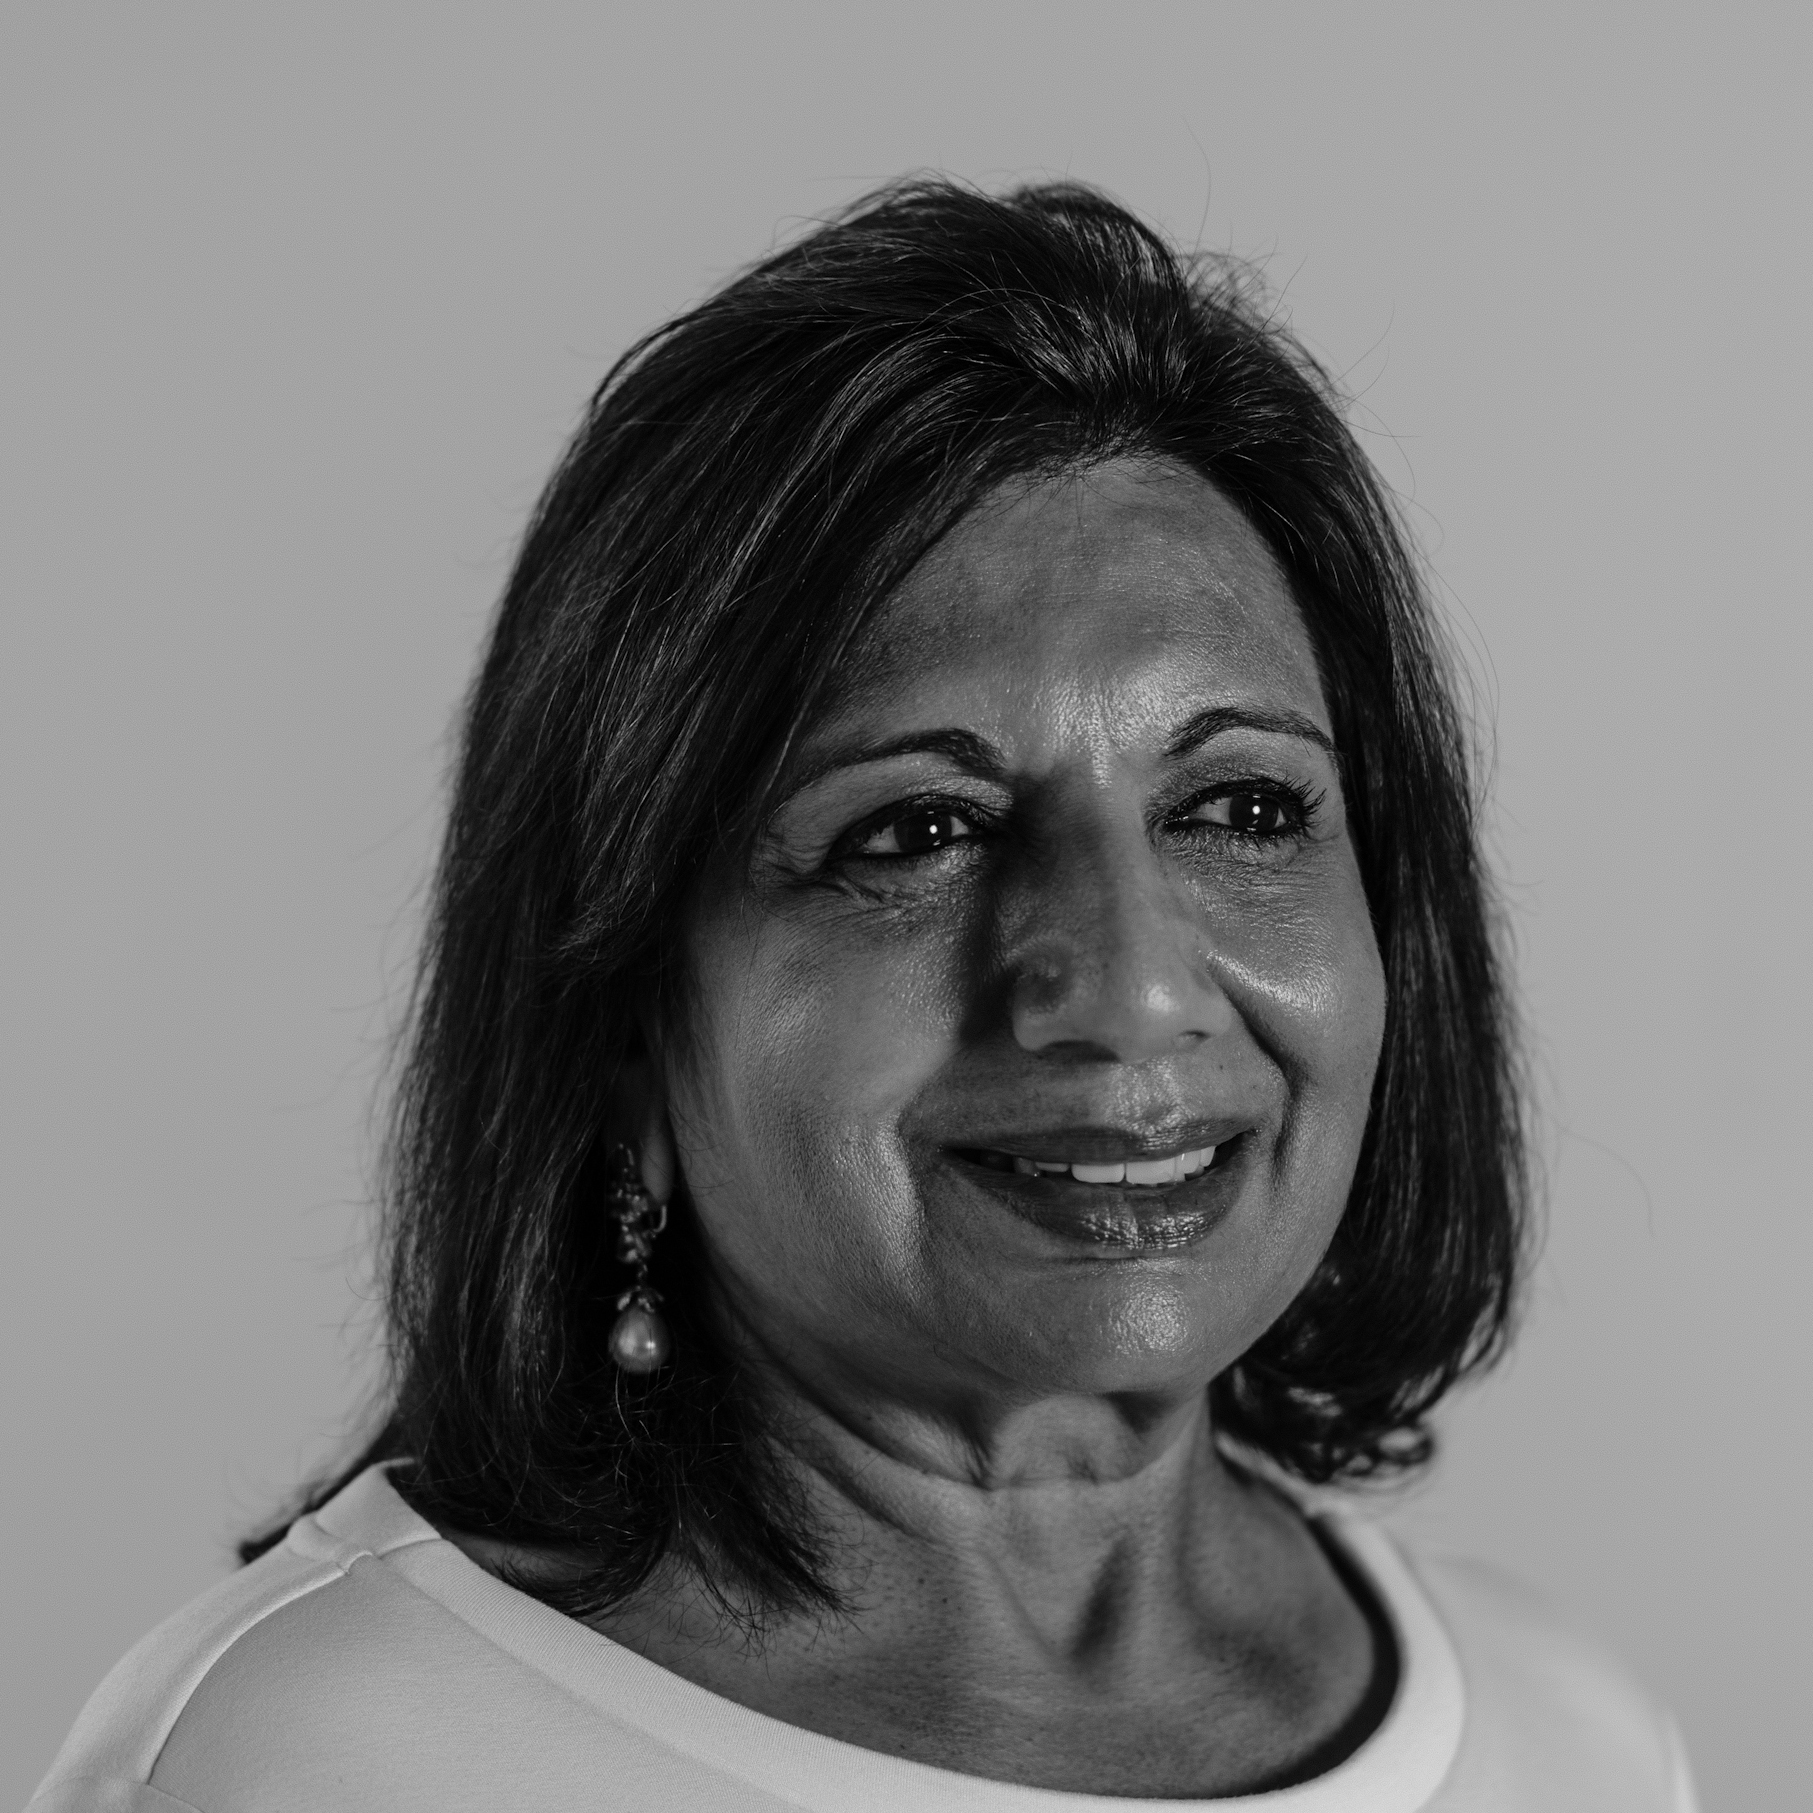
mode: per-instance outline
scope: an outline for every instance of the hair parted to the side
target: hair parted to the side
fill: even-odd
[[[390,1143],[387,1234],[392,1393],[383,1431],[355,1464],[408,1456],[396,1483],[440,1524],[585,1558],[581,1571],[528,1589],[576,1613],[618,1602],[670,1554],[694,1564],[740,1612],[829,1602],[816,1550],[704,1306],[704,1255],[681,1191],[653,1268],[675,1331],[675,1362],[645,1382],[617,1373],[604,1352],[621,1278],[604,1229],[602,1164],[614,1078],[638,1047],[648,1004],[672,999],[684,899],[707,862],[751,833],[779,758],[876,606],[961,514],[1004,480],[1134,454],[1173,461],[1208,478],[1245,512],[1290,577],[1321,665],[1389,995],[1370,1125],[1347,1209],[1328,1255],[1296,1301],[1210,1393],[1219,1432],[1308,1482],[1414,1467],[1429,1455],[1428,1413],[1449,1387],[1501,1351],[1521,1269],[1526,1191],[1517,1074],[1451,671],[1396,515],[1321,370],[1271,317],[1251,273],[1227,261],[1184,257],[1099,192],[1059,183],[993,197],[937,179],[882,189],[640,342],[609,374],[538,505],[472,691]]]

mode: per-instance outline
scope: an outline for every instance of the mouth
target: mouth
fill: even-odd
[[[986,1147],[950,1148],[947,1154],[954,1168],[1020,1218],[1062,1238],[1120,1254],[1176,1251],[1203,1239],[1233,1207],[1237,1172],[1252,1141],[1251,1128],[1225,1134],[1212,1144],[1203,1139],[1158,1150],[1111,1136],[1044,1137],[1020,1150]]]

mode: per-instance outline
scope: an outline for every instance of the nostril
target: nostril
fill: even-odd
[[[1087,951],[1053,943],[1015,954],[1008,998],[1015,1036],[1024,1048],[1046,1056],[1103,1056],[1127,1063],[1191,1050],[1231,1029],[1237,1017],[1206,956],[1178,927],[1142,928],[1153,935],[1112,939],[1104,932]]]

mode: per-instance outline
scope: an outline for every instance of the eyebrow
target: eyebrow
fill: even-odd
[[[973,732],[953,727],[905,734],[885,741],[832,748],[813,760],[787,785],[784,797],[791,799],[835,771],[869,765],[912,754],[931,754],[944,756],[960,768],[987,780],[1004,781],[1008,767],[1002,753],[988,740]]]
[[[1008,765],[1002,753],[987,739],[971,731],[950,727],[904,734],[884,741],[831,748],[809,763],[787,786],[784,797],[791,799],[834,772],[916,754],[940,755],[980,778],[1000,782],[1006,779]],[[1168,760],[1181,759],[1230,729],[1243,729],[1301,739],[1340,759],[1334,742],[1312,719],[1293,711],[1268,711],[1218,705],[1195,714],[1172,736],[1163,753]]]
[[[1177,759],[1192,753],[1217,736],[1231,729],[1245,729],[1307,741],[1338,761],[1340,752],[1330,736],[1307,716],[1290,710],[1270,711],[1239,707],[1215,706],[1195,714],[1173,735],[1164,752],[1167,759]]]

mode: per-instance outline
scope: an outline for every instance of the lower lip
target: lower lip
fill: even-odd
[[[1230,1172],[1238,1161],[1245,1141],[1228,1141],[1209,1168],[1178,1184],[1155,1187],[1086,1184],[1056,1173],[1033,1176],[999,1171],[952,1153],[951,1163],[967,1180],[990,1193],[1016,1216],[1060,1238],[1096,1249],[1124,1253],[1174,1252],[1199,1242],[1223,1220],[1233,1204]]]

